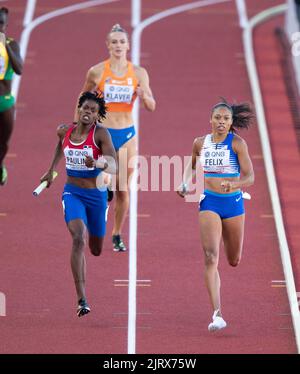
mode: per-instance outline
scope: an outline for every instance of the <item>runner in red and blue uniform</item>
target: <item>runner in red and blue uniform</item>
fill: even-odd
[[[89,92],[85,92],[79,97],[78,112],[78,123],[74,125],[59,125],[57,132],[59,139],[51,165],[46,174],[41,178],[41,182],[48,181],[48,188],[52,182],[54,169],[63,155],[65,156],[67,179],[62,198],[65,220],[73,241],[71,255],[71,266],[78,299],[77,313],[79,317],[91,311],[86,299],[85,285],[86,271],[86,264],[84,252],[86,232],[88,232],[88,244],[91,252],[95,257],[101,254],[106,227],[107,199],[107,192],[106,187],[97,187],[97,178],[104,169],[108,173],[116,174],[116,154],[108,130],[96,121],[105,119],[106,109],[104,99],[96,94]]]

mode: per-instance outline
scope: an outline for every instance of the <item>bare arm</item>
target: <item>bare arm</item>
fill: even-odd
[[[144,68],[140,67],[136,67],[136,72],[139,82],[138,86],[136,90],[137,95],[142,101],[144,106],[147,110],[152,112],[154,111],[156,107],[156,103],[153,96],[150,86],[148,73],[147,72]]]
[[[193,176],[194,172],[196,168],[198,157],[200,153],[202,146],[203,142],[203,138],[196,138],[193,143],[192,152],[192,156],[184,171],[181,185],[178,187],[177,192],[183,198],[188,191],[188,186]]]
[[[13,40],[12,41],[6,40],[6,48],[9,58],[11,65],[13,69],[16,74],[20,75],[22,74],[23,66],[23,60],[20,54],[20,50],[19,46],[17,42]]]
[[[236,181],[229,181],[225,179],[221,183],[222,189],[226,192],[234,191],[235,190],[250,186],[254,183],[254,172],[253,167],[248,151],[248,147],[246,143],[242,138],[239,137],[234,140],[234,151],[237,153],[240,166],[241,174],[241,178]]]
[[[53,173],[54,169],[58,164],[63,155],[62,142],[65,135],[68,129],[68,126],[64,125],[60,125],[57,129],[57,134],[59,139],[55,149],[53,158],[49,168],[47,172],[42,176],[40,180],[41,182],[46,181],[47,181],[47,189],[51,184],[53,180]]]

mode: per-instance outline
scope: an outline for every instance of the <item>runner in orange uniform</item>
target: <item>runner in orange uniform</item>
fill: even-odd
[[[149,77],[147,72],[144,68],[132,64],[127,58],[127,52],[129,49],[129,39],[127,33],[120,25],[116,24],[112,28],[107,37],[106,42],[110,56],[108,60],[103,61],[89,69],[82,91],[92,91],[97,90],[103,94],[108,110],[106,117],[103,123],[110,133],[114,145],[117,152],[119,167],[119,174],[117,181],[115,208],[115,217],[112,235],[113,247],[114,251],[126,251],[126,247],[121,237],[122,230],[129,205],[129,181],[134,169],[128,162],[137,155],[137,144],[135,134],[135,128],[133,122],[132,112],[134,101],[138,96],[146,109],[154,112],[156,104],[151,91],[149,83]],[[121,186],[119,182],[126,179],[126,186]],[[74,118],[76,123],[78,117],[76,109]]]

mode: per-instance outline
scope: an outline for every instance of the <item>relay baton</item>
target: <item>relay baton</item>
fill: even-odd
[[[33,192],[33,194],[34,196],[38,196],[47,186],[47,181],[43,181]],[[57,177],[58,173],[55,171],[53,171],[53,180]]]

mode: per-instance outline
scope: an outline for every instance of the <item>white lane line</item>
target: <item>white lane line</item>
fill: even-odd
[[[236,0],[236,6],[238,10],[239,18],[239,24],[241,28],[243,28],[247,27],[248,23],[248,19],[246,5],[244,0]]]
[[[116,279],[118,280],[114,280],[114,282],[129,282],[129,280],[124,280],[126,279],[120,280]],[[151,280],[135,280],[138,282],[151,282]]]
[[[286,282],[288,298],[291,312],[298,353],[300,353],[300,313],[290,255],[285,229],[277,186],[268,131],[265,116],[263,103],[255,61],[252,36],[253,29],[259,24],[274,16],[281,14],[287,9],[286,3],[278,6],[267,9],[250,19],[243,32],[243,39],[246,63],[254,102],[257,116],[257,121],[262,147],[267,175],[268,187],[273,209],[277,234],[278,238],[282,264]]]
[[[140,37],[143,30],[148,26],[162,19],[179,13],[188,11],[196,8],[219,4],[220,3],[230,2],[232,0],[204,0],[200,1],[197,1],[182,5],[171,8],[153,15],[150,17],[144,20],[134,28],[132,36],[132,63],[139,65],[140,61]]]
[[[6,316],[6,297],[4,293],[0,292],[0,316]]]
[[[131,27],[134,29],[141,21],[141,0],[131,0],[131,10],[132,8],[131,15]]]
[[[27,3],[24,17],[23,24],[24,29],[32,20],[34,15],[36,4],[36,0],[28,0]]]
[[[24,16],[23,23],[23,27],[25,27],[22,32],[20,40],[20,53],[24,61],[25,62],[28,40],[26,43],[25,36],[25,32],[26,28],[32,21],[34,15],[36,4],[36,0],[28,0],[26,6],[25,14]],[[19,75],[14,74],[12,82],[12,87],[11,92],[15,99],[16,104],[21,80],[21,76]]]
[[[135,354],[136,350],[136,289],[137,267],[137,210],[138,204],[137,181],[138,176],[136,166],[132,175],[130,192],[129,223],[129,279],[128,302],[128,354]],[[137,23],[141,18],[141,0],[132,0],[132,25],[136,25],[134,28],[131,39],[132,50],[131,55],[131,59],[134,64],[140,65],[140,43],[142,31],[148,26],[167,17],[197,8],[214,5],[231,1],[232,0],[205,0],[192,2],[187,4],[167,9],[148,18],[137,24]],[[133,120],[136,130],[137,152],[139,148],[139,119],[138,115],[139,111],[139,100],[136,101],[133,111]]]
[[[56,10],[52,11],[41,16],[33,20],[32,19],[34,12],[34,8],[37,0],[28,0],[26,12],[26,17],[24,21],[25,27],[21,35],[20,44],[20,53],[25,62],[27,51],[28,45],[31,33],[36,27],[49,20],[56,17],[87,8],[117,1],[120,0],[95,0],[83,2]],[[17,95],[18,97],[19,88],[21,80],[21,76],[14,75],[12,86],[12,94],[17,102]]]

